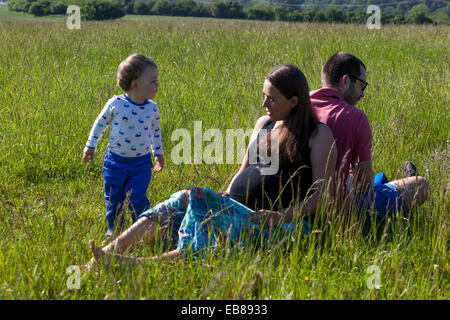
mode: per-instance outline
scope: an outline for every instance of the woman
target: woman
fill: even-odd
[[[318,205],[321,194],[334,173],[337,154],[333,136],[330,129],[319,122],[313,113],[310,101],[307,81],[300,69],[290,64],[273,68],[266,77],[263,89],[263,105],[268,113],[256,122],[246,155],[239,170],[231,182],[226,192],[218,194],[210,189],[192,187],[175,193],[168,199],[142,214],[137,222],[103,249],[96,247],[93,241],[90,242],[92,252],[96,260],[114,256],[116,260],[125,260],[136,261],[177,257],[188,249],[195,252],[216,244],[225,238],[234,244],[242,241],[242,235],[247,232],[262,233],[264,237],[268,237],[270,233],[266,227],[278,226],[280,230],[292,231],[296,225],[290,221],[312,216]],[[169,229],[174,236],[178,232],[179,239],[177,249],[152,258],[135,258],[119,255],[135,244],[154,242],[156,234],[164,234],[164,232],[156,232],[158,225],[162,229]],[[305,220],[300,225],[303,233],[308,233],[310,226]],[[264,158],[259,154],[269,154],[271,162]]]

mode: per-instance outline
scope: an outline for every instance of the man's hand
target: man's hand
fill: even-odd
[[[353,185],[355,188],[364,192],[368,192],[373,189],[373,185],[374,175],[372,167],[372,160],[365,161],[356,163],[353,167]]]
[[[160,156],[156,156],[155,158],[155,162],[156,162],[153,170],[155,171],[153,172],[158,172],[162,170],[164,166],[164,159],[162,155]]]
[[[256,224],[260,225],[265,228],[266,227],[272,227],[279,224],[284,221],[284,215],[278,211],[264,210],[258,210],[247,215],[247,220]]]
[[[91,148],[85,147],[83,153],[83,162],[86,163],[92,161],[94,157],[95,151],[96,150]]]

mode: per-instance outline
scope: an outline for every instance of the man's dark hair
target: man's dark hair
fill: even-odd
[[[331,56],[325,64],[322,69],[323,76],[326,83],[334,86],[338,86],[340,81],[341,77],[347,74],[357,77],[361,75],[360,65],[366,70],[364,63],[358,58],[353,55],[346,52],[338,52]]]

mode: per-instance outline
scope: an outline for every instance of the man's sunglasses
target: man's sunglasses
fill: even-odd
[[[362,84],[362,90],[363,92],[368,85],[368,81],[367,83],[365,80],[360,79],[360,78],[350,74],[348,74],[349,77],[355,80],[359,80]]]

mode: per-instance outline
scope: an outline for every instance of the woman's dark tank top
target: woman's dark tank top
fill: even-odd
[[[293,203],[303,200],[312,184],[312,173],[310,157],[310,149],[306,148],[301,158],[301,162],[280,167],[278,171],[272,175],[263,175],[261,171],[265,166],[270,166],[261,163],[251,164],[242,172],[236,177],[230,189],[230,197],[239,202],[254,210],[264,209],[273,210],[277,210],[288,207]],[[268,120],[260,130],[264,129],[268,132],[274,127],[275,122]]]

